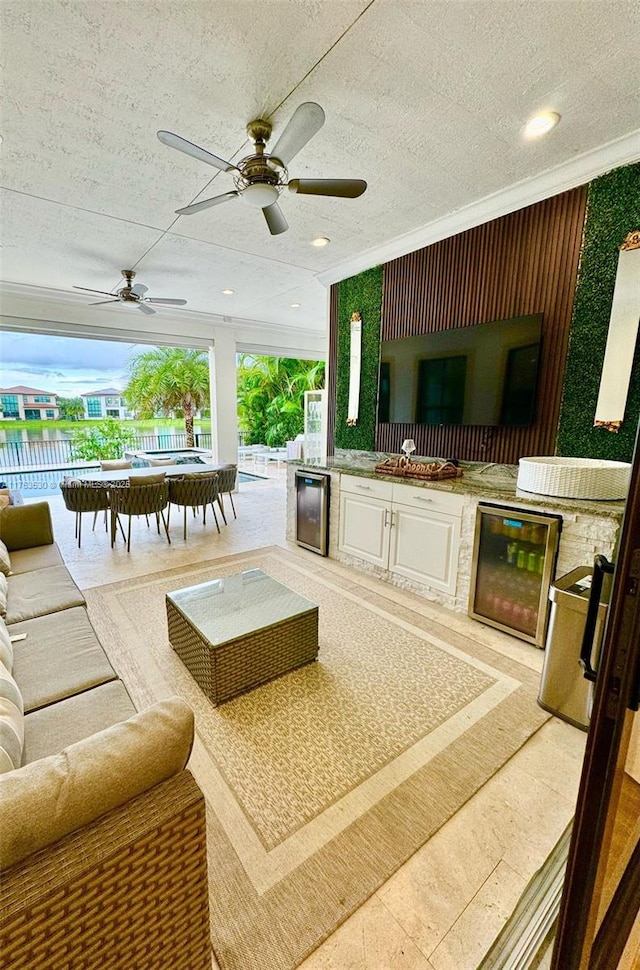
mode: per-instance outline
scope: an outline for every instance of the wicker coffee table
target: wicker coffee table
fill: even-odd
[[[170,644],[201,688],[216,705],[316,659],[318,654],[318,606],[274,580],[260,569],[252,569],[239,574],[171,592],[165,596]]]

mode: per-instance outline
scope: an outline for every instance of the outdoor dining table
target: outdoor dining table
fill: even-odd
[[[174,477],[186,474],[220,471],[224,467],[226,467],[225,463],[215,464],[195,463],[176,464],[101,471],[99,470],[88,471],[78,474],[74,474],[73,478],[84,482],[113,483],[124,481],[128,481],[130,477],[143,477],[163,473],[168,477]]]
[[[225,463],[216,464],[196,463],[138,467],[134,468],[102,471],[98,470],[88,471],[74,475],[75,479],[84,482],[91,482],[115,485],[120,482],[128,482],[130,478],[143,477],[164,473],[166,477],[177,477],[187,474],[219,471],[226,466]],[[111,510],[110,519],[110,528],[112,544],[116,533],[115,515]]]

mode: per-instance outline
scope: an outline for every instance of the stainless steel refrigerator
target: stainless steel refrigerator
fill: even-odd
[[[330,476],[301,470],[295,472],[296,500],[296,537],[298,545],[324,556],[328,555],[329,517],[329,490]]]

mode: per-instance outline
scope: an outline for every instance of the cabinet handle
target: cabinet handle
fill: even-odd
[[[389,509],[385,508],[384,528],[388,527],[389,521]]]
[[[358,484],[357,486],[356,484],[356,488],[366,490],[370,490],[371,487],[367,485]]]
[[[417,495],[413,497],[417,500],[425,502],[432,503],[433,503],[435,499]]]

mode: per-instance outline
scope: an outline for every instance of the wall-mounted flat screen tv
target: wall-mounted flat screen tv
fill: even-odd
[[[381,342],[378,406],[378,423],[409,423],[435,425],[523,426],[532,423],[535,418],[543,314],[534,314]]]

